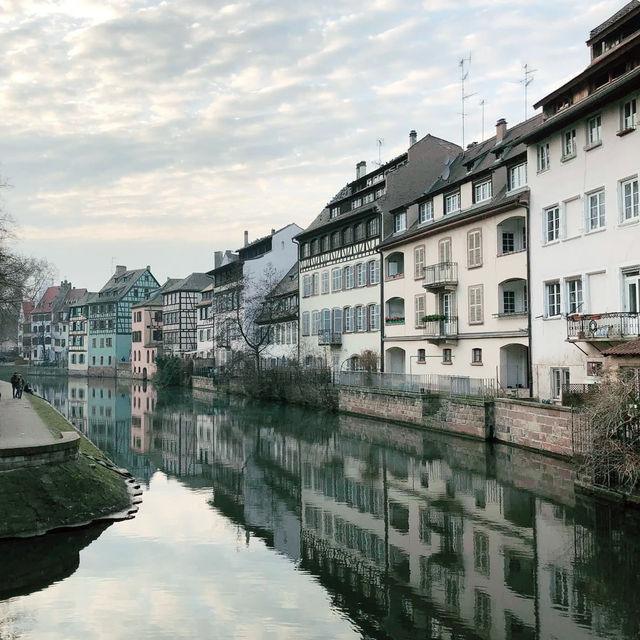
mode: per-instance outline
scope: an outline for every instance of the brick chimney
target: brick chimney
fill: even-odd
[[[409,134],[409,147],[410,147],[416,144],[417,140],[417,133],[415,130],[411,130]]]
[[[123,265],[117,265],[115,269],[115,274],[116,276],[120,276],[121,275],[127,271],[127,267]]]
[[[366,167],[366,163],[365,161],[361,161],[357,163],[356,168],[356,179],[362,178],[366,173],[367,171]]]
[[[501,142],[506,134],[507,128],[507,124],[506,119],[502,118],[497,121],[496,126],[496,142]]]
[[[244,244],[245,248],[249,244],[248,235],[249,234],[248,230],[245,230],[244,233]]]

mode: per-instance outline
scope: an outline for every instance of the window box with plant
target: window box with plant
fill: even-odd
[[[389,317],[385,317],[385,324],[404,324],[405,322],[405,318],[400,316],[387,316]]]
[[[442,321],[446,320],[446,316],[443,314],[433,314],[429,315],[426,315],[422,317],[422,322]]]

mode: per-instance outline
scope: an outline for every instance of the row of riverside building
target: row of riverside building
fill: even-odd
[[[136,376],[151,376],[158,353],[214,358],[217,367],[226,367],[246,346],[248,302],[261,295],[270,313],[256,316],[254,323],[266,325],[269,341],[260,352],[265,366],[295,359],[308,366],[321,364],[339,372],[359,368],[361,354],[371,351],[386,374],[434,374],[490,379],[512,394],[560,402],[566,385],[598,382],[608,353],[640,336],[640,141],[637,137],[637,102],[640,97],[640,1],[634,0],[592,31],[587,42],[592,57],[587,68],[534,105],[542,113],[512,127],[499,119],[494,137],[464,148],[437,137],[410,132],[408,151],[371,171],[358,162],[355,179],[342,188],[305,229],[292,224],[250,243],[235,251],[216,252],[213,270],[159,285],[148,268],[130,271],[121,266],[98,294],[73,288],[67,283],[49,289],[34,309],[24,308],[24,354],[34,361],[67,359],[69,370],[106,375],[126,369]],[[260,282],[279,283],[263,293]]]

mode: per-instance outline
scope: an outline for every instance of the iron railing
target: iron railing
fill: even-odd
[[[427,321],[424,324],[424,335],[429,338],[439,338],[444,339],[454,337],[456,337],[458,333],[458,320],[457,316],[451,316],[444,319]]]
[[[640,337],[640,312],[612,312],[599,314],[571,314],[567,316],[567,335],[569,339],[590,341],[607,340],[618,340],[626,338]]]
[[[335,374],[335,383],[340,385],[372,388],[420,393],[433,393],[480,397],[493,396],[497,394],[496,380],[434,374],[414,374],[388,373],[359,371],[357,372],[340,372]]]
[[[562,385],[562,404],[565,406],[578,407],[584,405],[591,396],[596,393],[599,388],[599,384],[578,384],[571,383]]]
[[[458,266],[457,262],[442,262],[432,265],[426,266],[424,271],[425,275],[425,279],[423,285],[426,288],[430,289],[443,287],[448,285],[450,286],[457,285],[458,281]]]
[[[318,331],[318,345],[342,345],[342,333],[333,332],[327,331]]]

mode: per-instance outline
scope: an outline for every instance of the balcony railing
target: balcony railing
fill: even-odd
[[[333,332],[325,331],[320,331],[318,334],[318,345],[342,345],[342,334]]]
[[[456,288],[458,281],[458,267],[457,262],[442,262],[425,267],[425,279],[423,285],[426,290],[436,290],[446,288]]]
[[[572,314],[567,316],[567,340],[592,342],[603,341],[622,341],[640,337],[640,312],[612,312],[599,314]]]
[[[451,338],[456,338],[458,334],[458,317],[451,316],[444,319],[427,321],[424,324],[424,336],[431,340],[443,340]]]

